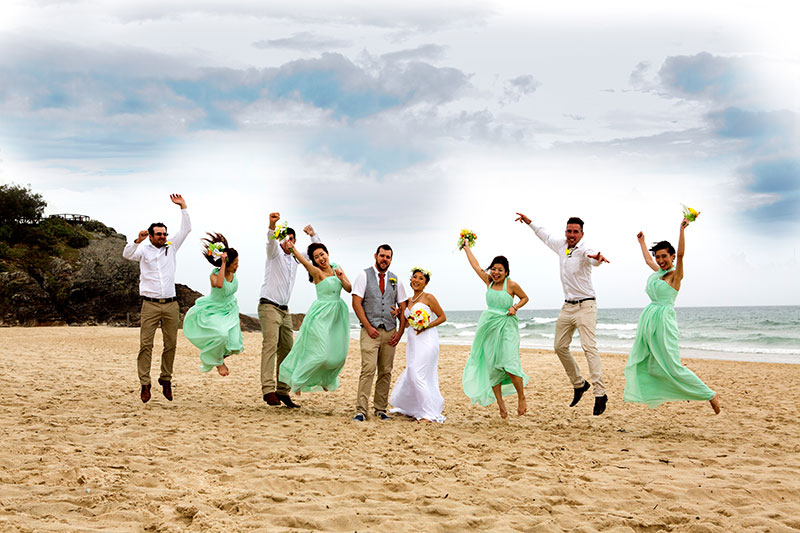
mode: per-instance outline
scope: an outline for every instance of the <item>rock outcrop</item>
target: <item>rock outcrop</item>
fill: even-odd
[[[109,325],[139,327],[141,301],[138,294],[139,268],[137,263],[124,259],[121,254],[127,240],[124,235],[93,233],[89,244],[67,257],[53,256],[24,267],[4,263],[0,276],[0,325],[12,326],[17,325],[33,326],[40,325]],[[182,320],[185,313],[202,294],[183,285],[176,285]],[[239,315],[243,331],[260,331],[258,319],[244,315]]]

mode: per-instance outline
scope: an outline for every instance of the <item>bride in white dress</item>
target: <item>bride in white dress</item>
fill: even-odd
[[[406,368],[397,380],[390,397],[393,408],[389,411],[413,417],[419,420],[423,419],[434,422],[444,422],[445,417],[442,413],[444,406],[444,400],[439,390],[438,371],[439,342],[436,327],[446,321],[446,315],[434,296],[423,291],[430,280],[430,272],[416,266],[412,271],[410,284],[415,294],[409,299],[405,313],[406,319],[420,308],[430,315],[430,321],[427,327],[419,329],[410,326],[406,348]]]

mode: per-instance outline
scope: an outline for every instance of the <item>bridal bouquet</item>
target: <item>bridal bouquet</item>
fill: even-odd
[[[408,320],[409,325],[415,330],[420,331],[427,329],[430,323],[430,314],[423,309],[418,309],[409,315]]]
[[[700,212],[683,204],[681,204],[684,218],[690,222],[694,222],[697,218]]]
[[[474,232],[467,229],[462,229],[459,237],[458,244],[458,249],[462,250],[465,246],[470,248],[474,246],[477,238]]]
[[[284,240],[287,236],[288,222],[284,221],[282,224],[278,224],[273,232],[269,236],[270,239],[278,240],[280,242]]]
[[[224,244],[217,242],[213,242],[208,245],[207,251],[207,255],[211,256],[215,258],[220,258],[225,250]]]

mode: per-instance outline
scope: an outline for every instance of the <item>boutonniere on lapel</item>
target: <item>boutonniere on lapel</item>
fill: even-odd
[[[397,284],[397,279],[393,277],[390,277],[389,280],[390,284],[393,289],[395,289]]]
[[[576,248],[566,248],[565,251],[565,255],[568,257],[570,257]]]
[[[169,249],[172,245],[172,242],[167,240],[164,246],[165,250],[165,255],[167,254]]]

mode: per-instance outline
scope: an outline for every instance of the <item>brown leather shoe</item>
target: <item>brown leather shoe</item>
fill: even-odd
[[[263,396],[263,400],[268,403],[268,405],[274,406],[278,406],[282,403],[275,392],[271,392],[264,395]]]
[[[165,380],[159,377],[158,382],[162,387],[162,391],[164,396],[167,400],[172,401],[173,397],[171,385],[171,381]]]
[[[151,398],[151,394],[150,389],[151,389],[151,385],[142,385],[141,388],[141,400],[143,403],[147,403]]]

